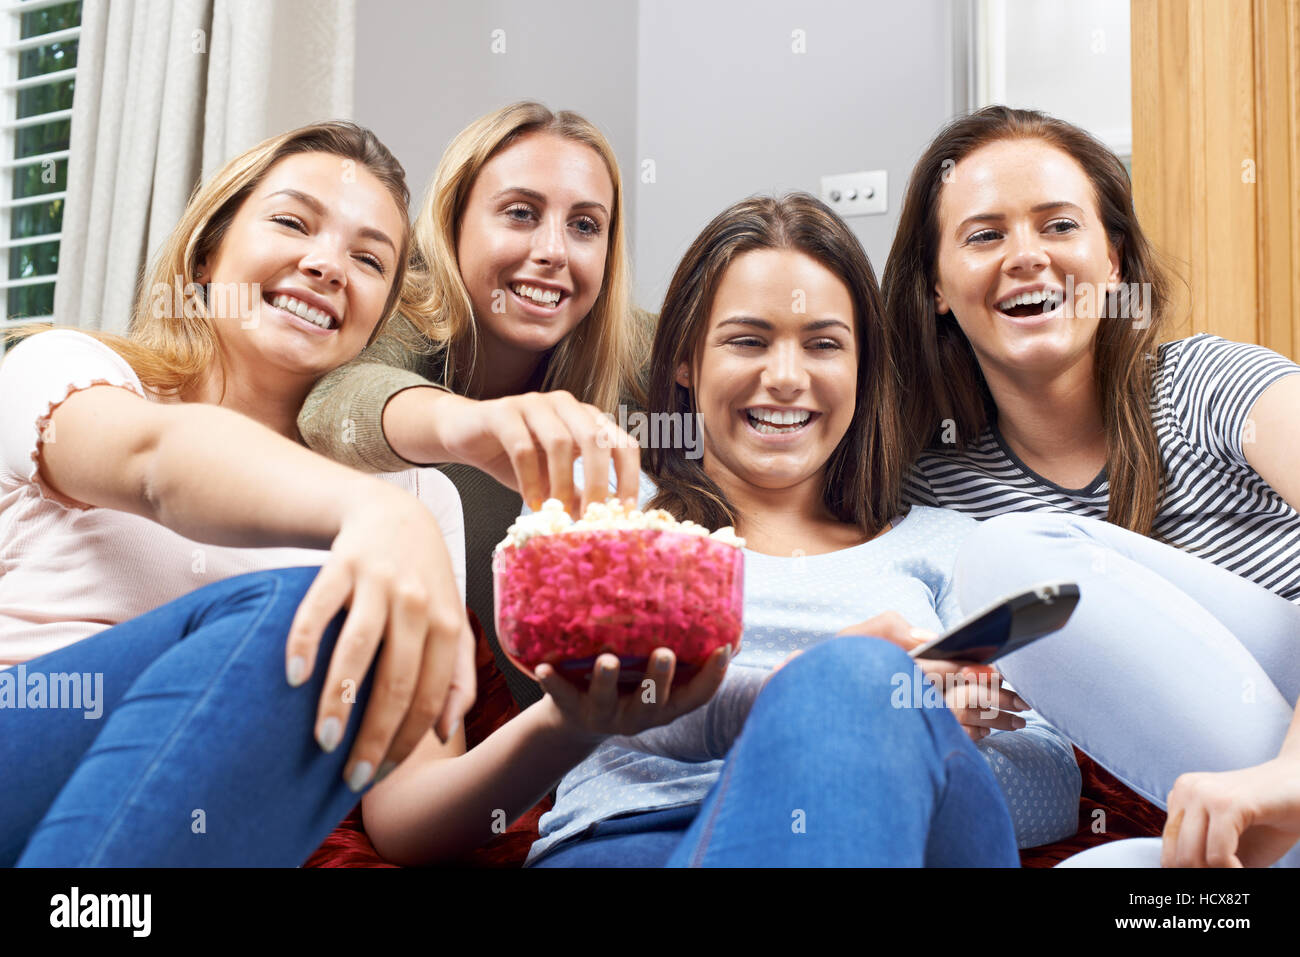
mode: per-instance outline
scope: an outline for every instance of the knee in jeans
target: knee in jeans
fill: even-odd
[[[850,696],[852,700],[869,701],[878,695],[887,703],[895,685],[894,677],[902,672],[911,677],[914,666],[912,659],[898,647],[880,638],[851,635],[837,637],[820,643],[795,658],[771,678],[769,685],[783,687],[797,684],[803,686],[807,693],[830,697],[842,694]]]

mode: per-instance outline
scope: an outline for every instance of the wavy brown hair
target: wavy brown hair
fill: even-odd
[[[901,509],[901,480],[906,463],[900,451],[901,426],[899,378],[883,317],[882,297],[868,257],[854,234],[827,206],[806,193],[745,199],[719,214],[691,245],[672,277],[654,339],[648,376],[648,406],[650,413],[696,414],[693,391],[676,383],[676,370],[683,364],[697,370],[714,297],[725,273],[738,256],[758,249],[792,249],[816,261],[844,282],[853,303],[858,359],[854,415],[843,437],[826,462],[821,498],[833,516],[870,534],[878,533]],[[682,450],[654,448],[647,450],[648,470],[660,489],[650,505],[711,528],[737,524],[737,511],[704,470],[700,459],[688,459]]]
[[[954,423],[957,449],[963,449],[996,419],[997,411],[975,354],[951,313],[937,314],[935,296],[940,239],[939,204],[946,173],[974,151],[990,143],[1008,139],[1037,139],[1065,152],[1081,166],[1093,186],[1103,225],[1120,261],[1121,282],[1150,285],[1150,312],[1141,323],[1103,317],[1094,340],[1095,374],[1107,444],[1108,521],[1144,534],[1150,534],[1164,490],[1164,476],[1151,409],[1154,385],[1154,357],[1163,332],[1169,299],[1168,279],[1135,217],[1130,177],[1121,160],[1108,148],[1079,127],[1036,111],[990,106],[953,120],[932,141],[913,170],[882,281],[888,320],[900,349],[899,360],[908,387],[904,399],[908,426],[904,432],[909,463],[927,446],[938,447],[938,434],[945,419]]]
[[[196,385],[221,358],[216,332],[209,317],[203,285],[196,280],[202,263],[217,251],[238,210],[277,162],[291,155],[316,152],[335,155],[364,167],[388,190],[402,218],[403,230],[388,297],[370,341],[378,336],[395,310],[404,287],[409,249],[408,190],[402,166],[373,132],[348,121],[326,121],[299,128],[270,138],[230,160],[206,182],[197,187],[184,212],[139,284],[127,337],[94,330],[77,330],[106,344],[125,359],[147,389],[158,394],[179,394]],[[22,326],[8,336],[14,341],[47,330],[50,324]]]

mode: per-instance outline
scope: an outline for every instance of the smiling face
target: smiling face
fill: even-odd
[[[503,350],[539,355],[553,348],[587,316],[600,294],[604,277],[614,199],[612,180],[600,155],[585,144],[549,133],[536,133],[520,138],[485,164],[477,175],[462,212],[457,241],[457,262],[474,310],[478,332],[491,352],[501,356]]]
[[[1090,367],[1103,292],[1120,280],[1119,259],[1106,234],[1092,184],[1081,166],[1069,154],[1041,140],[1017,138],[995,141],[972,152],[953,167],[939,197],[939,247],[935,290],[937,311],[952,314],[969,341],[987,377],[992,372],[1015,377],[1053,377],[1080,366]],[[1066,302],[1066,289],[1074,289],[1073,301]]]
[[[827,462],[848,430],[855,409],[858,350],[853,302],[848,288],[836,275],[808,255],[789,249],[760,249],[736,256],[717,287],[693,374],[684,365],[677,370],[677,383],[693,391],[694,404],[703,424],[703,470],[726,491],[739,482],[768,491],[820,484]]]
[[[242,375],[268,369],[312,381],[352,359],[361,352],[384,313],[404,236],[405,220],[393,196],[364,166],[327,152],[290,154],[273,165],[236,212],[214,253],[198,268],[198,281],[208,284],[208,306],[221,348]]]

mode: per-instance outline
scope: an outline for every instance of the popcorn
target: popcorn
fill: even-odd
[[[589,505],[584,515],[575,523],[558,500],[551,499],[538,512],[519,518],[493,553],[497,633],[508,656],[528,672],[544,661],[562,670],[589,669],[597,654],[613,652],[635,673],[620,675],[621,681],[638,681],[650,653],[660,646],[673,649],[678,659],[678,674],[687,677],[723,644],[738,647],[742,626],[743,582],[743,542],[729,526],[712,533],[694,522],[678,522],[665,510],[630,509],[614,499]]]
[[[655,509],[645,512],[636,507],[630,509],[617,499],[612,497],[604,503],[591,502],[583,516],[575,522],[558,499],[547,499],[539,511],[521,517],[508,528],[506,538],[497,546],[497,550],[507,547],[520,547],[538,535],[543,535],[606,530],[647,530],[676,531],[688,534],[710,537],[717,541],[743,549],[744,539],[737,536],[732,526],[723,527],[711,533],[705,528],[689,520],[679,522],[665,509]]]

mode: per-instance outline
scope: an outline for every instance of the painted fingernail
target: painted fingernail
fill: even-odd
[[[1030,710],[1031,706],[1019,696],[1015,694],[1014,699],[1017,710]]]
[[[317,738],[319,744],[325,752],[329,753],[336,749],[341,740],[341,723],[337,717],[331,716],[324,720],[318,729]]]
[[[397,767],[397,763],[390,760],[382,762],[376,775],[374,783],[377,785]]]
[[[670,665],[670,656],[667,654],[661,654],[656,656],[654,664],[655,669],[662,672],[667,671]]]
[[[910,632],[910,637],[919,641],[930,641],[937,637],[937,633],[921,628],[912,628]]]
[[[458,718],[452,725],[449,731],[447,738],[448,741],[452,739],[460,728],[462,719]]]
[[[287,671],[287,675],[288,683],[293,687],[297,687],[303,684],[306,680],[308,676],[307,664],[305,659],[301,656],[294,656],[289,660]]]
[[[367,761],[361,761],[356,764],[348,778],[347,782],[350,789],[354,792],[360,792],[367,784],[373,775],[374,769],[371,763]]]

